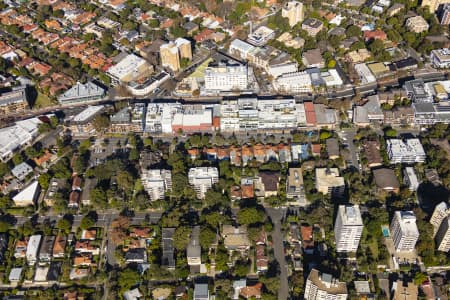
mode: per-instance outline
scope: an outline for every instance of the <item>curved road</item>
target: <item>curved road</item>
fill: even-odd
[[[278,293],[278,300],[284,300],[288,299],[289,295],[288,277],[287,270],[287,265],[285,255],[283,240],[283,236],[281,229],[281,220],[284,215],[285,210],[283,209],[266,208],[266,211],[272,220],[274,226],[272,234],[272,238],[275,257],[279,264],[280,268],[280,285]]]

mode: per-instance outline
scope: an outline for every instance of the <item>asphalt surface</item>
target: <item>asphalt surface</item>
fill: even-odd
[[[274,226],[272,234],[272,239],[275,257],[279,264],[280,268],[280,276],[279,274],[280,281],[280,285],[278,293],[278,300],[284,300],[288,299],[289,295],[288,274],[288,266],[285,257],[284,245],[283,240],[283,236],[281,229],[281,220],[285,213],[285,209],[266,208],[266,211],[272,220]]]

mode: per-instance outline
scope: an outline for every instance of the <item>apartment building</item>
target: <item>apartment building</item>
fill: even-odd
[[[199,167],[195,168],[190,168],[188,175],[189,184],[193,187],[197,194],[197,198],[204,199],[206,193],[212,186],[218,182],[219,176],[218,169],[215,167]]]
[[[288,18],[289,22],[289,25],[292,27],[299,23],[303,21],[304,17],[304,12],[303,3],[296,1],[289,1],[283,6],[282,11],[282,17]]]
[[[26,251],[26,258],[27,262],[29,265],[33,265],[37,262],[40,245],[42,237],[41,235],[33,235],[29,238]]]
[[[441,25],[449,25],[450,23],[450,3],[445,3],[439,7],[438,16]]]
[[[152,201],[163,199],[167,191],[171,191],[172,187],[172,176],[170,170],[158,169],[142,169],[141,180],[145,190],[149,195]]]
[[[339,300],[343,300],[347,299],[348,295],[347,287],[345,282],[340,282],[330,274],[324,273],[320,273],[317,269],[312,269],[308,276],[305,288],[304,298],[305,300],[328,299]]]
[[[417,241],[419,237],[419,232],[416,223],[416,217],[412,211],[396,211],[390,226],[390,230],[392,238],[394,242],[395,250],[398,251],[405,251],[410,252],[414,250]]]
[[[17,113],[25,111],[30,106],[28,106],[26,90],[25,88],[21,88],[12,91],[4,93],[0,95],[0,114]]]
[[[438,251],[448,252],[450,249],[450,219],[448,215],[442,220],[442,221],[440,226],[437,232],[436,231],[435,239]]]
[[[273,83],[274,87],[278,92],[283,93],[310,93],[313,91],[311,79],[310,75],[306,72],[295,72],[293,73],[289,73],[283,74],[275,79]]]
[[[142,58],[134,54],[129,54],[121,60],[115,65],[111,67],[107,70],[107,74],[111,77],[113,84],[117,84],[122,83],[126,84],[133,81],[138,79],[151,71],[151,66]]]
[[[176,72],[180,70],[181,66],[181,59],[185,58],[192,61],[192,47],[190,41],[182,38],[177,38],[176,40],[160,46],[160,52],[161,62],[162,66],[170,68],[172,71]]]
[[[215,65],[211,65],[206,68],[204,80],[205,80],[205,90],[218,92],[225,91],[240,91],[248,89],[249,81],[249,73],[248,66],[239,64],[224,63],[220,63]]]
[[[343,195],[345,188],[345,183],[343,177],[339,176],[339,172],[338,168],[316,168],[315,173],[316,185],[316,189],[321,193],[325,195],[329,194],[333,197],[339,197]]]
[[[439,69],[446,68],[450,68],[450,48],[445,48],[441,49],[436,49],[431,51],[430,56],[430,61],[436,69],[437,68],[441,68]]]
[[[323,28],[323,22],[317,19],[313,18],[307,18],[302,24],[302,29],[306,31],[307,31],[308,35],[312,37],[315,37]]]
[[[359,244],[362,233],[363,228],[363,224],[359,207],[358,205],[340,205],[338,209],[334,230],[336,243],[336,252],[356,252]]]
[[[439,5],[443,4],[447,2],[446,0],[422,0],[421,3],[421,5],[422,7],[427,6],[429,7],[429,11],[432,13],[433,13],[438,9]]]
[[[429,29],[429,25],[426,21],[422,16],[415,16],[407,19],[406,24],[407,29],[415,33],[421,33],[428,30]]]
[[[442,202],[437,205],[436,206],[431,217],[430,222],[433,227],[433,236],[436,236],[436,234],[445,218],[450,215],[450,208],[449,206],[446,202]]]
[[[415,138],[405,140],[397,139],[390,139],[386,140],[386,150],[391,164],[404,163],[419,163],[424,162],[426,158],[426,154],[421,143],[419,139]]]
[[[413,167],[406,167],[403,171],[403,173],[404,183],[408,186],[410,191],[414,192],[417,191],[417,190],[419,186],[419,181]]]

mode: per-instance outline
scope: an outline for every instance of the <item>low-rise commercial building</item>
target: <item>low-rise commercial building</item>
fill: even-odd
[[[27,100],[27,94],[25,88],[20,88],[10,92],[2,93],[0,96],[0,114],[17,113],[22,112],[29,108]]]
[[[83,84],[78,82],[71,88],[59,96],[58,95],[58,100],[62,105],[70,104],[88,102],[98,100],[102,98],[105,94],[105,90],[101,87],[91,81],[86,82],[88,83]]]
[[[313,18],[307,18],[302,24],[302,29],[306,31],[307,31],[308,35],[312,37],[315,37],[323,28],[323,22],[317,19]]]
[[[415,33],[420,33],[428,30],[429,29],[429,25],[426,21],[422,16],[413,16],[415,17],[411,17],[406,20],[406,27],[411,31]]]
[[[276,90],[281,93],[311,93],[313,89],[312,88],[311,78],[309,74],[305,72],[296,72],[294,73],[289,73],[283,74],[274,80],[273,85]]]

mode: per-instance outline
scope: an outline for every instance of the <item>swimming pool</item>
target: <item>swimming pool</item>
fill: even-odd
[[[386,237],[386,238],[390,236],[389,229],[386,227],[382,227],[383,236]]]

